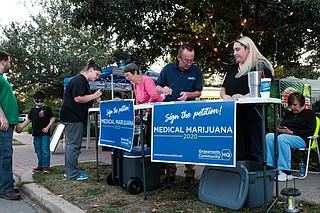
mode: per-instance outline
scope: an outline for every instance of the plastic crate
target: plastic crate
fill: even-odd
[[[264,205],[263,180],[263,168],[262,164],[250,161],[237,161],[236,167],[228,168],[230,167],[225,167],[207,166],[204,168],[200,182],[198,194],[200,200],[219,206],[237,210],[241,209],[243,206],[252,208]],[[268,203],[272,201],[274,179],[277,171],[275,168],[267,166],[266,176],[267,192],[267,201]]]

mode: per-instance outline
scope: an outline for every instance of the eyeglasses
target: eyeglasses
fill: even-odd
[[[44,99],[35,99],[35,102],[38,103],[43,103],[44,101]]]
[[[180,59],[185,63],[188,64],[188,63],[192,64],[193,63],[193,59],[183,59],[180,55]]]

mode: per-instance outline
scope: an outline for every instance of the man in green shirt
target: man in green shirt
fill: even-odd
[[[15,125],[18,124],[18,105],[11,86],[8,81],[4,78],[3,74],[8,72],[11,67],[10,61],[11,63],[10,56],[6,53],[0,50],[0,172],[0,196],[5,199],[12,200],[20,200],[21,196],[13,191],[14,183],[12,168],[12,158],[13,150],[12,146],[13,130]]]

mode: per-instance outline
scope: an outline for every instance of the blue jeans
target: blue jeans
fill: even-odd
[[[12,158],[13,150],[12,145],[13,129],[13,125],[10,125],[7,131],[1,131],[0,129],[0,194],[2,194],[13,191],[14,184],[12,168]]]
[[[78,164],[78,160],[80,152],[81,145],[82,143],[82,139],[84,128],[84,124],[81,122],[76,122],[74,123],[68,122],[65,123],[66,139],[65,161],[65,166],[67,178],[69,180],[74,180],[78,178],[81,172],[81,171]]]
[[[34,146],[35,152],[37,156],[38,160],[38,168],[50,167],[50,136],[48,135],[45,135],[41,136],[34,136]]]
[[[306,144],[304,140],[299,136],[286,134],[282,134],[278,135],[278,169],[280,170],[284,170],[288,171],[291,170],[291,149],[294,148],[305,148]],[[275,167],[275,159],[274,146],[275,148],[274,139],[274,133],[268,133],[266,136],[266,141],[267,161],[267,165]]]

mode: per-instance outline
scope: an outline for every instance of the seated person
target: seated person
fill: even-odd
[[[278,180],[283,181],[292,180],[293,178],[290,171],[291,167],[291,148],[305,148],[308,143],[308,137],[314,134],[316,126],[316,118],[315,114],[312,110],[303,108],[305,101],[305,97],[301,93],[295,92],[289,95],[288,99],[288,103],[290,110],[285,115],[281,123],[277,128],[278,136],[278,171],[279,169]],[[267,165],[275,167],[274,139],[274,133],[268,133],[266,136]]]

